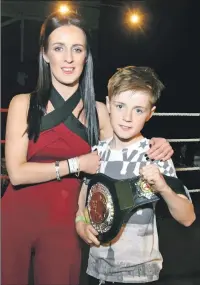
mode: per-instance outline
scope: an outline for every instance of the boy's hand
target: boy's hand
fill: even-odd
[[[140,169],[140,174],[142,178],[143,179],[148,183],[150,184],[153,189],[154,192],[159,192],[160,194],[169,188],[163,176],[160,172],[159,168],[155,165],[154,164],[150,164],[145,166]]]
[[[100,244],[100,243],[96,236],[98,235],[98,232],[93,228],[91,224],[86,224],[85,222],[81,221],[80,221],[76,223],[76,230],[78,234],[86,243],[90,245],[94,245],[99,246]]]
[[[151,159],[157,160],[161,160],[165,161],[171,158],[174,152],[171,146],[167,140],[163,138],[152,138],[149,143],[151,146],[151,147],[147,153],[148,157]]]

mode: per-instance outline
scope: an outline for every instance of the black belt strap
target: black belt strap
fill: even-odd
[[[132,193],[136,193],[138,197],[137,191],[135,191],[136,186],[136,182],[140,179],[135,177],[135,178],[125,180],[117,181],[115,187],[116,187],[117,195],[118,197],[121,210],[123,210],[131,208],[135,206],[135,203],[140,205],[140,200],[144,200],[137,197],[136,201],[135,198]],[[187,197],[184,186],[182,182],[182,181],[177,178],[164,175],[163,176],[164,178],[169,187],[177,194],[181,194],[186,196]],[[157,192],[157,196],[152,197],[151,201],[155,201],[159,200],[158,197],[160,196]],[[126,195],[123,194],[126,193]]]

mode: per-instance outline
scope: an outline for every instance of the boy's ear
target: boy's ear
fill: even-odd
[[[146,122],[150,120],[154,113],[156,109],[156,106],[153,106],[148,117],[147,116]]]
[[[106,96],[106,104],[109,115],[110,113],[110,101],[108,96]]]

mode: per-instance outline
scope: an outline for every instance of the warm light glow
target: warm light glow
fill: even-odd
[[[139,15],[135,14],[132,14],[130,18],[130,21],[134,24],[138,24],[140,22],[140,18]]]
[[[71,10],[67,7],[69,6],[63,5],[61,5],[59,9],[59,12],[63,14],[67,13]]]
[[[128,10],[125,16],[125,23],[127,27],[135,32],[140,31],[142,31],[143,32],[147,23],[147,20],[148,16],[146,12],[140,9],[135,9],[133,10]]]
[[[124,16],[124,23],[126,27],[129,31],[133,31],[136,34],[141,33],[145,33],[145,31],[147,28],[148,23],[149,25],[150,15],[148,12],[148,11],[141,7],[142,8],[137,7],[139,8],[132,9],[128,9]]]

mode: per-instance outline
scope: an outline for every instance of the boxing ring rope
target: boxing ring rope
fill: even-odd
[[[1,112],[7,112],[8,110],[9,109],[1,108]]]
[[[200,139],[198,138],[192,138],[188,139],[167,139],[168,142],[200,142]]]
[[[200,113],[157,113],[157,112],[152,115],[154,116],[190,116],[191,117],[196,116],[200,116]]]
[[[200,117],[200,113],[154,113],[154,116],[175,116],[184,117],[182,116],[191,117]],[[184,142],[200,142],[200,138],[189,138],[184,139],[167,139],[168,142],[179,142],[177,143]],[[182,172],[187,171],[185,172],[192,171],[200,171],[200,167],[178,167],[176,168],[175,168],[177,172]],[[192,193],[200,193],[200,189],[189,189],[189,192]],[[10,178],[6,175],[1,175],[1,179],[8,179]],[[1,112],[4,113],[5,113],[9,110],[5,108],[1,108]],[[5,140],[1,140],[1,144],[5,144]]]

